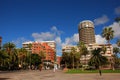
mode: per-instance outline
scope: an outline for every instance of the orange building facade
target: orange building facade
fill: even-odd
[[[55,54],[56,56],[55,52],[56,53],[54,49],[51,48],[48,44],[49,43],[44,42],[40,43],[42,42],[33,42],[32,45],[32,53],[36,54],[40,54],[41,51],[45,53],[45,59],[44,60],[52,62],[54,62],[55,58]]]

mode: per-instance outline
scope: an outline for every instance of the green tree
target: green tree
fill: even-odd
[[[15,48],[15,44],[10,42],[7,42],[9,43],[5,43],[3,46],[3,49],[5,49],[9,55],[12,54],[13,49]]]
[[[76,53],[76,49],[77,48],[73,47],[71,49],[70,56],[71,60],[72,58],[72,66],[74,70],[75,60],[75,55],[77,52]]]
[[[14,63],[14,54],[15,44],[10,42],[6,43],[3,45],[3,48],[9,56],[8,65],[9,65],[9,69],[13,69]]]
[[[102,50],[100,49],[102,48],[97,48],[99,49],[94,49],[92,52],[92,57],[90,58],[89,65],[95,66],[99,71],[101,76],[101,67],[102,65],[106,65],[108,60],[107,59],[105,56],[103,56],[100,54]]]
[[[105,46],[101,46],[103,47],[101,48],[104,55],[106,52],[107,48]]]
[[[106,39],[110,49],[110,53],[112,53],[111,50],[110,44],[110,40],[112,40],[114,36],[114,32],[112,28],[113,27],[107,27],[103,29],[102,33],[102,37],[104,37]],[[113,65],[114,63],[113,58],[112,56],[110,60],[111,64],[111,65],[114,71],[114,67]]]
[[[41,62],[41,56],[40,58],[39,54],[33,53],[35,54],[31,54],[31,64],[35,66],[38,66]]]
[[[114,35],[114,30],[113,32],[112,27],[107,27],[103,29],[102,36],[103,37],[107,40],[108,44],[110,44],[110,40],[113,39]]]
[[[67,52],[63,52],[62,54],[62,58],[60,63],[63,65],[65,65],[65,68],[67,68],[70,61],[68,60],[70,60],[69,57],[69,53]]]
[[[120,39],[118,39],[117,42],[117,46],[120,47]]]
[[[81,43],[77,43],[79,44],[77,45],[79,49],[80,54],[83,55],[84,55],[85,59],[85,65],[87,65],[87,62],[86,57],[89,53],[89,50],[88,52],[87,48],[83,42],[79,42]]]
[[[8,58],[9,60],[9,57],[5,52],[4,50],[0,50],[0,70],[2,70],[2,68],[8,66],[6,65]]]
[[[80,63],[80,58],[81,56],[79,52],[76,52],[74,61],[77,69],[78,67],[79,69]]]
[[[29,52],[28,50],[29,54],[29,66],[31,66],[31,60],[32,48],[32,44],[30,44],[32,43],[28,44]]]
[[[40,64],[43,64],[43,62],[46,57],[46,53],[44,51],[40,51],[38,55],[39,55],[41,62]]]
[[[120,49],[117,47],[113,47],[113,53],[116,55],[118,55],[116,54],[120,52]]]
[[[119,59],[117,55],[118,52],[119,54],[120,50],[118,47],[113,47],[113,51],[114,55],[113,56],[114,64],[113,65],[114,67],[119,64]]]
[[[23,67],[27,65],[26,61],[27,59],[27,50],[24,48],[20,48],[19,50],[18,57],[19,61],[19,65],[21,65]]]

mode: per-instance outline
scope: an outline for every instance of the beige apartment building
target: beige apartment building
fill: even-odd
[[[71,50],[73,47],[76,48],[77,53],[79,50],[77,47],[78,46],[67,45],[65,46],[63,46],[62,49],[62,53],[66,52],[70,53],[68,52],[71,52]]]
[[[93,43],[95,44],[90,44],[86,45],[87,49],[88,49],[89,53],[90,54],[86,55],[86,58],[83,54],[80,59],[80,63],[84,65],[89,62],[90,59],[92,55],[91,56],[91,51],[95,49],[105,47],[106,48],[106,52],[105,53],[101,52],[102,55],[108,58],[109,62],[113,61],[112,60],[113,50],[113,48],[111,44],[99,44]],[[67,45],[62,48],[62,53],[65,52],[69,52],[67,53],[71,52],[72,47],[75,47],[78,52],[79,50],[77,46],[71,46]],[[112,66],[110,64],[108,65],[103,66],[104,70],[106,68],[107,69],[111,69]]]
[[[110,63],[111,62],[112,62],[113,48],[111,44],[97,44],[95,40],[95,36],[94,25],[92,21],[88,20],[83,20],[85,21],[80,22],[78,26],[79,38],[79,42],[83,42],[86,46],[89,52],[88,56],[87,54],[85,58],[84,54],[82,57],[81,55],[80,61],[82,65],[83,63],[83,65],[87,63],[88,63],[88,62],[92,55],[91,56],[91,51],[97,48],[107,47],[106,48],[106,52],[105,53],[101,52],[102,55],[107,57]],[[79,50],[77,47],[78,46],[71,46],[65,45],[67,46],[62,47],[62,53],[65,52],[71,52],[72,47],[76,47],[76,48],[78,52]],[[105,65],[107,66],[102,66],[105,68],[111,68],[111,65]]]
[[[106,48],[106,52],[104,53],[105,52],[101,52],[102,56],[108,57],[107,58],[110,63],[111,63],[112,63],[113,59],[112,54],[113,56],[113,46],[110,44],[101,44],[93,43],[95,44],[90,44],[86,45],[87,48],[89,52],[90,52],[95,49],[105,47]],[[112,68],[111,64],[108,65],[103,66],[104,70],[106,68],[107,69],[111,69]],[[89,61],[89,60],[91,57],[91,53],[87,55],[86,60]],[[83,56],[79,59],[84,63],[85,61],[85,57]],[[87,62],[87,63],[88,63],[89,62]]]

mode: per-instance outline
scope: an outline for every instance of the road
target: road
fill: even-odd
[[[55,72],[52,71],[54,70],[42,70],[41,72],[38,70],[30,70],[26,71],[21,71],[7,72],[0,72],[0,80],[120,80],[120,74],[118,73],[108,73],[104,74],[101,76],[100,77],[98,73],[86,74],[67,74],[60,70],[58,70]]]

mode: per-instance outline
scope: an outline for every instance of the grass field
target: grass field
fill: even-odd
[[[69,69],[66,73],[74,74],[79,73],[98,73],[100,71],[96,70],[85,70],[83,71],[79,69]],[[120,73],[120,70],[113,70],[115,71],[111,70],[101,70],[103,74],[104,73]]]

